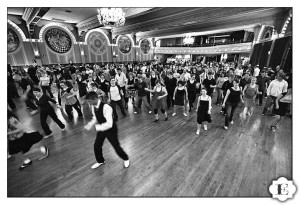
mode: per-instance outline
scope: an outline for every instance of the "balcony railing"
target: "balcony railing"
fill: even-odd
[[[224,42],[208,43],[199,45],[193,44],[184,44],[186,45],[182,44],[172,45],[160,46],[163,47],[208,47],[217,46],[224,45],[237,44],[244,43],[253,42],[249,40],[243,41],[244,40],[240,40],[238,41],[228,41]]]

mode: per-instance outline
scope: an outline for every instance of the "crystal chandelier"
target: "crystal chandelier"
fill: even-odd
[[[97,16],[100,24],[106,26],[111,26],[116,27],[123,26],[125,23],[125,15],[121,8],[100,8],[102,9],[98,9],[98,14]]]
[[[183,40],[183,42],[185,45],[188,44],[193,44],[195,39],[195,38],[190,36],[186,36]]]

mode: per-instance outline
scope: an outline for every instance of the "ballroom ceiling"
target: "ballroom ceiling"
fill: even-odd
[[[230,31],[245,29],[252,29],[260,24],[264,24],[276,27],[280,24],[291,9],[287,7],[177,7],[173,8],[169,7],[149,7],[147,8],[122,8],[125,14],[126,19],[125,26],[118,28],[113,28],[112,32],[113,36],[124,34],[134,34],[138,38],[147,37],[166,38],[170,37],[183,36],[187,33],[191,33],[195,35],[207,33],[222,33]],[[27,15],[29,20],[37,16],[41,20],[68,23],[77,27],[79,34],[88,30],[101,26],[97,19],[97,8],[63,8],[59,7],[49,8],[36,8],[32,9],[24,8],[17,8],[8,8],[8,15],[21,16]]]

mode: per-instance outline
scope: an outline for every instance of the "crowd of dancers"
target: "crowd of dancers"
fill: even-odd
[[[282,116],[291,113],[292,93],[292,78],[291,73],[284,73],[278,65],[275,69],[269,68],[260,69],[259,66],[239,65],[234,62],[230,63],[220,62],[208,62],[204,64],[199,62],[161,63],[153,61],[104,64],[100,66],[96,64],[92,66],[87,64],[76,67],[71,63],[63,67],[59,63],[50,67],[38,66],[34,60],[32,65],[27,70],[8,67],[8,150],[9,156],[20,152],[24,153],[25,159],[20,169],[24,169],[33,162],[26,157],[29,152],[42,152],[38,159],[45,159],[49,154],[49,149],[45,146],[36,148],[36,143],[53,135],[46,121],[49,115],[64,132],[65,126],[57,116],[53,107],[55,106],[61,109],[64,102],[64,110],[68,117],[67,123],[74,120],[73,110],[77,111],[79,119],[90,118],[90,122],[86,124],[85,129],[89,130],[94,126],[97,132],[97,136],[94,145],[96,163],[90,168],[94,169],[105,163],[102,153],[103,142],[107,138],[118,154],[124,161],[124,167],[129,167],[129,157],[121,147],[117,137],[118,106],[124,118],[126,118],[129,104],[133,105],[135,115],[140,111],[143,103],[149,114],[154,113],[154,124],[159,121],[158,109],[164,116],[164,121],[169,120],[167,110],[173,109],[172,117],[178,115],[178,108],[182,108],[182,116],[187,117],[187,112],[197,112],[197,123],[196,135],[200,135],[202,125],[205,132],[208,128],[206,123],[211,123],[214,117],[210,115],[213,109],[219,109],[225,117],[223,128],[227,130],[230,124],[234,124],[233,117],[238,106],[244,107],[239,115],[241,125],[247,117],[252,115],[255,107],[263,105],[263,99],[267,98],[264,105],[262,115],[274,115],[270,129],[275,133]],[[40,123],[44,133],[44,137],[38,132],[31,131],[19,121],[16,115],[16,106],[13,99],[18,97],[24,101],[31,115],[40,114]],[[55,97],[52,92],[58,92]]]

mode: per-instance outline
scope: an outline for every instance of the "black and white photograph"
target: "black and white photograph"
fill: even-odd
[[[295,32],[297,11],[292,4],[249,4],[245,3],[204,5],[200,2],[161,5],[143,6],[121,3],[91,4],[87,2],[81,6],[75,6],[68,1],[62,5],[49,2],[35,4],[29,3],[6,5],[7,53],[2,62],[7,59],[7,74],[7,89],[7,119],[3,108],[3,119],[8,126],[2,125],[3,136],[3,160],[7,161],[7,173],[2,173],[3,180],[7,182],[4,192],[6,200],[14,204],[13,198],[41,198],[41,203],[47,198],[73,198],[96,199],[96,203],[101,203],[102,198],[165,199],[192,199],[194,204],[200,204],[203,200],[221,198],[225,201],[233,199],[245,200],[260,199],[259,203],[274,204],[280,202],[295,203],[300,182],[299,178],[295,177],[298,159],[296,155],[297,127],[297,107],[293,92],[297,92],[297,74],[293,65],[298,61],[295,53],[297,32]]]

